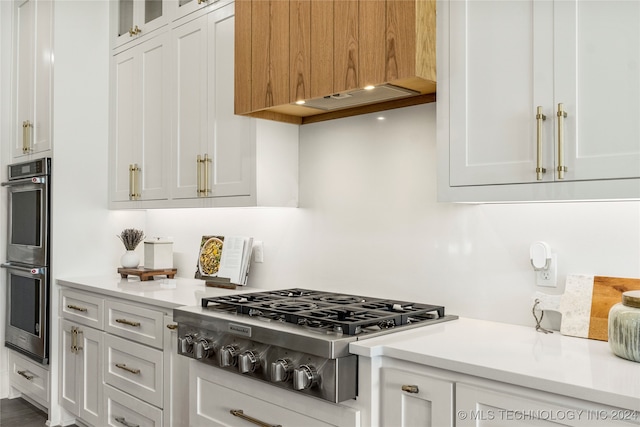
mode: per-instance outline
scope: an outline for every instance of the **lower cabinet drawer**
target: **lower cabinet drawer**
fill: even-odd
[[[162,410],[155,407],[112,387],[105,385],[104,391],[105,401],[104,411],[106,415],[107,426],[114,427],[162,427]]]
[[[162,351],[105,333],[104,345],[105,353],[104,382],[162,409],[163,389],[163,355]]]
[[[40,403],[44,404],[49,402],[49,371],[31,360],[27,359],[12,351],[9,351],[8,359],[9,363],[9,381],[11,385],[21,392],[33,398]]]

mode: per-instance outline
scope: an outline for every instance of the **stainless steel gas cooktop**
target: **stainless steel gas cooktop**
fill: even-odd
[[[455,319],[458,316],[446,315],[443,306],[297,288],[240,294],[202,299],[201,306],[174,308],[174,319],[178,324],[178,353],[256,379],[269,382],[277,386],[335,402],[346,400],[357,396],[357,356],[350,354],[348,348],[349,342]]]

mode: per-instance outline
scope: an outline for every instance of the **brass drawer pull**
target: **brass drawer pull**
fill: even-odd
[[[171,330],[175,330],[179,327],[178,326],[177,324],[170,324],[166,325],[167,328]]]
[[[27,373],[29,371],[17,371],[18,374],[30,381],[34,378],[34,376]]]
[[[244,414],[243,410],[239,409],[235,410],[233,409],[229,411],[232,415],[259,426],[262,427],[282,427],[280,424],[276,425],[267,423],[252,417]]]
[[[115,321],[118,323],[127,325],[135,327],[139,327],[140,326],[140,322],[132,321],[125,319],[116,319]]]
[[[557,177],[559,179],[563,179],[566,177],[564,175],[567,171],[567,167],[564,163],[564,120],[567,116],[567,113],[564,109],[563,103],[559,103],[558,106],[557,116],[558,118],[558,138]]]
[[[87,308],[74,305],[70,304],[66,306],[69,309],[78,311],[83,312],[87,312],[88,310]]]
[[[419,389],[417,385],[403,385],[402,387],[402,391],[415,394],[419,393]]]
[[[125,417],[117,417],[113,418],[119,423],[120,423],[127,427],[140,427],[139,424],[133,424],[129,422],[126,421]]]
[[[122,364],[116,363],[115,366],[120,369],[122,369],[133,374],[139,375],[140,373],[140,369],[131,368],[126,366],[126,364]]]
[[[542,149],[542,142],[541,138],[542,130],[542,121],[546,120],[546,116],[542,112],[542,107],[538,105],[537,110],[536,118],[537,128],[537,135],[536,139],[537,147],[537,157],[536,178],[538,180],[542,180],[542,175],[547,172],[543,166],[542,159],[543,154]]]

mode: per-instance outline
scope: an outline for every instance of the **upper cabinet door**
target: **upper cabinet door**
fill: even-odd
[[[640,1],[555,1],[554,19],[555,109],[561,102],[567,115],[564,127],[564,154],[567,170],[565,174],[565,180],[590,180],[620,178],[637,178],[640,174]]]
[[[450,120],[450,185],[454,186],[532,182],[536,182],[537,145],[536,106],[541,105],[547,118],[546,123],[553,123],[552,110],[552,93],[553,88],[551,55],[553,51],[550,22],[552,8],[548,2],[526,1],[505,2],[499,1],[451,1],[450,6]],[[548,145],[542,152],[542,164],[549,168],[553,165],[552,139],[553,135],[550,125],[542,128],[541,143]],[[553,179],[552,174],[545,174],[544,180]]]
[[[116,17],[113,19],[114,43],[114,48],[121,46],[126,43],[146,38],[147,35],[166,24],[168,20],[166,8],[167,8],[170,0],[113,0],[111,4],[115,9],[111,15]]]
[[[27,0],[15,2],[14,18],[15,32],[14,81],[15,94],[14,101],[14,121],[12,152],[14,158],[43,152],[52,149],[52,116],[51,112],[52,64],[53,57],[52,46],[52,28],[53,2],[49,0]]]

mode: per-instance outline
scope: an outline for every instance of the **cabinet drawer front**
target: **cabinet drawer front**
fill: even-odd
[[[9,350],[9,380],[11,385],[28,396],[35,397],[37,401],[45,402],[49,402],[49,372],[41,366],[30,361]]]
[[[61,299],[60,313],[63,318],[74,321],[74,322],[102,330],[104,326],[104,299],[83,293],[70,290],[63,290],[61,294]]]
[[[162,409],[163,385],[163,355],[162,351],[132,342],[121,338],[106,334],[105,339],[105,356],[104,379],[106,383],[156,406]]]
[[[105,395],[104,410],[106,417],[108,426],[117,427],[131,426],[148,427],[162,427],[162,412],[163,411],[109,386],[105,386],[104,395]]]
[[[106,305],[107,316],[106,318],[105,331],[137,342],[158,348],[162,348],[163,340],[163,329],[162,331],[164,313],[157,311],[133,305],[107,300]]]

